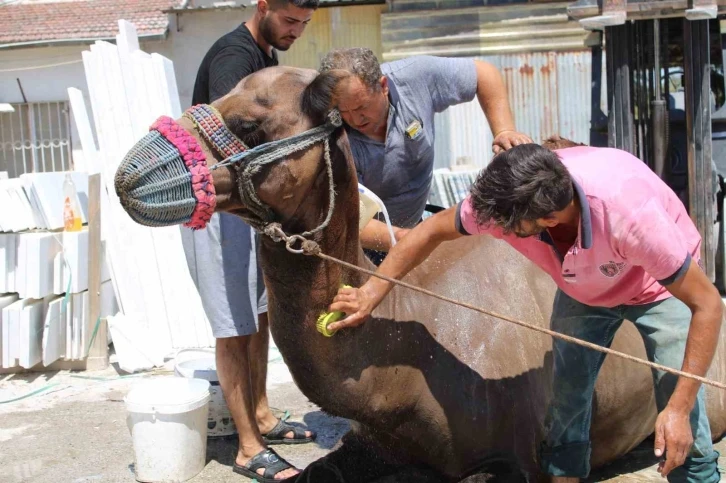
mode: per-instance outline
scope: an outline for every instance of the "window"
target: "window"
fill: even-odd
[[[43,102],[41,103],[11,104],[13,112],[0,112],[0,171],[7,171],[9,176],[13,178],[25,173],[72,170],[71,153],[69,108],[67,102]]]

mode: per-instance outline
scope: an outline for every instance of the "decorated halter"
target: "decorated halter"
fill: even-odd
[[[273,211],[259,199],[252,181],[253,176],[264,166],[284,159],[291,154],[305,150],[319,142],[324,142],[326,167],[329,180],[329,204],[326,219],[316,228],[300,235],[308,236],[325,228],[331,219],[334,206],[334,187],[328,137],[343,123],[337,110],[330,111],[326,123],[291,137],[262,144],[250,149],[226,126],[220,113],[213,106],[201,104],[191,107],[182,115],[192,122],[201,135],[223,160],[208,168],[202,148],[194,137],[170,117],[162,116],[150,127],[150,132],[131,149],[118,169],[115,180],[116,191],[125,209],[135,221],[148,226],[164,226],[182,223],[194,229],[205,228],[215,210],[216,195],[210,170],[233,165],[236,170],[239,194],[243,203],[255,216],[245,220],[256,229],[262,231],[276,220]]]

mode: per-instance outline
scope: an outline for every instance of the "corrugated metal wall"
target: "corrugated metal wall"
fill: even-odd
[[[385,5],[370,5],[366,6],[356,6],[321,8],[316,11],[302,38],[298,39],[289,51],[279,53],[280,65],[317,69],[322,58],[326,53],[335,48],[354,47],[364,46],[373,50],[380,60],[382,55],[381,36],[381,12],[385,9]]]
[[[583,143],[589,143],[591,107],[591,77],[592,57],[589,49],[575,52],[561,52],[504,54],[477,58],[491,63],[500,69],[507,85],[510,103],[518,130],[531,136],[535,142],[541,142],[549,136],[555,134]],[[436,116],[435,167],[442,168],[464,162],[483,168],[491,158],[492,133],[478,102],[475,98],[472,102],[455,106]],[[602,81],[601,109],[606,113],[605,77]]]
[[[520,3],[508,5],[470,7],[453,9],[428,7],[424,10],[405,11],[384,13],[381,20],[384,61],[390,61],[416,55],[467,56],[507,54],[522,52],[574,51],[582,49],[586,44],[599,36],[582,28],[577,21],[570,20],[567,14],[568,2],[546,3]]]
[[[581,142],[588,142],[590,125],[591,52],[583,46],[583,40],[587,33],[578,27],[573,30],[565,17],[555,15],[537,20],[549,26],[545,34],[535,29],[531,36],[538,38],[537,42],[555,45],[550,51],[518,53],[499,53],[475,58],[487,61],[498,67],[504,76],[518,129],[532,136],[535,141],[541,141],[554,133]],[[399,31],[407,31],[405,20],[422,22],[422,11],[383,15],[385,26],[382,30],[382,15],[386,7],[382,5],[323,8],[317,10],[305,33],[288,52],[280,52],[280,64],[316,69],[322,57],[332,48],[366,46],[373,50],[381,61],[393,54],[389,51],[395,46],[399,51],[410,44],[399,39],[397,44],[390,38],[383,53],[382,36],[395,37]],[[461,161],[483,168],[491,157],[492,134],[478,103],[475,99],[470,103],[453,107],[436,117],[435,166],[439,168],[456,164],[457,158],[469,158]],[[512,8],[500,9],[519,23],[529,10],[517,11]],[[478,12],[491,22],[496,19],[490,17],[499,10],[487,9],[471,9],[468,14],[473,15]],[[428,15],[454,15],[458,11],[446,12],[433,11]],[[581,48],[573,51],[569,37],[574,37]],[[565,3],[546,7],[564,9]],[[428,36],[419,30],[422,39]],[[603,91],[602,103],[607,102]]]

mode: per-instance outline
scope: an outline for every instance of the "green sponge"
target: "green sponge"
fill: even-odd
[[[328,330],[328,326],[333,323],[343,318],[346,314],[340,311],[334,312],[327,312],[323,313],[318,317],[316,325],[317,329],[323,336],[327,337],[331,337],[334,335],[335,331]],[[352,288],[348,285],[342,285],[341,289],[342,288]]]

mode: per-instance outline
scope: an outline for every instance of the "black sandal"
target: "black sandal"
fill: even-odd
[[[233,466],[233,471],[246,477],[254,480],[260,483],[279,483],[285,481],[285,479],[274,479],[275,475],[287,469],[297,469],[281,457],[273,450],[268,448],[262,451],[249,460],[244,466],[239,465],[235,462]],[[263,476],[257,473],[259,468],[264,468]]]
[[[311,431],[311,437],[306,436],[306,429],[291,425],[282,418],[273,429],[266,434],[262,436],[264,441],[267,445],[282,444],[301,444],[313,442],[317,435]],[[293,438],[286,438],[285,435],[292,430],[293,434]]]

